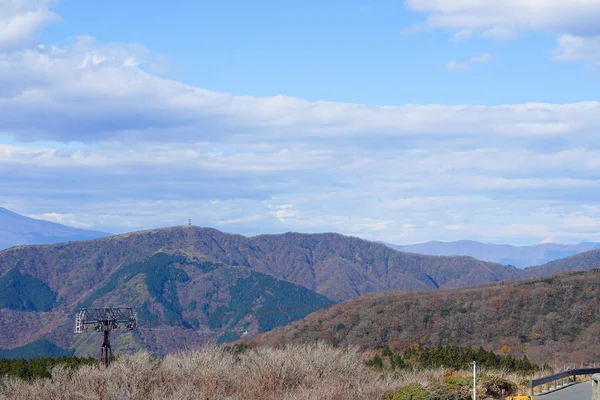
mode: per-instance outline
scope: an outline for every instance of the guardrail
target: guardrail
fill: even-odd
[[[600,374],[594,374],[592,377],[592,400],[600,400]]]
[[[571,369],[541,378],[530,380],[530,395],[535,396],[535,388],[540,387],[538,393],[544,393],[561,387],[571,383],[576,382],[576,377],[579,375],[590,375],[600,373],[600,368],[580,368],[576,369]],[[546,384],[546,390],[544,390],[544,384]],[[554,387],[550,387],[552,383]]]

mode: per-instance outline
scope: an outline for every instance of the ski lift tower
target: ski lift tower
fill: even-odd
[[[118,329],[122,326],[128,330],[133,330],[137,328],[137,315],[133,308],[85,308],[80,310],[76,317],[75,326],[75,333],[80,334],[88,331],[89,326],[93,326],[94,331],[99,332],[103,332],[104,336],[104,340],[101,347],[100,360],[103,365],[109,366],[112,356],[112,352],[109,339],[110,332]]]

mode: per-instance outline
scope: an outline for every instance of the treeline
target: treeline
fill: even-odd
[[[449,368],[456,370],[462,370],[471,368],[471,362],[476,361],[478,367],[489,369],[506,370],[511,372],[530,373],[536,372],[541,369],[538,365],[531,363],[526,356],[522,358],[516,358],[509,355],[498,355],[491,351],[487,351],[482,348],[476,349],[450,345],[431,348],[416,346],[409,347],[402,351],[392,351],[389,347],[384,349],[381,356],[377,355],[367,361],[367,365],[380,369],[386,368],[393,369],[426,369]],[[545,364],[544,369],[550,368]]]
[[[94,365],[98,363],[98,359],[91,357],[80,358],[73,356],[63,356],[52,358],[34,358],[27,360],[23,358],[15,359],[8,359],[4,358],[0,359],[0,377],[7,375],[26,380],[31,380],[37,378],[49,378],[51,369],[59,365],[72,369],[76,369],[83,365]]]

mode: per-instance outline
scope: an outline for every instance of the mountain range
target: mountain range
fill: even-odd
[[[493,244],[467,240],[449,242],[431,241],[428,242],[408,245],[399,245],[387,244],[393,248],[400,251],[439,256],[455,256],[459,255],[470,256],[481,260],[516,266],[520,268],[544,264],[549,262],[591,250],[600,248],[600,243],[588,242],[567,245],[552,243],[548,243],[526,246],[516,246],[504,244]]]
[[[56,223],[27,217],[13,212],[4,208],[0,207],[0,250],[20,245],[41,244],[49,244],[69,241],[82,240],[87,240],[109,236],[111,234],[97,231],[74,228]]]
[[[140,329],[115,336],[114,346],[122,351],[141,348],[160,354],[214,340],[222,342],[253,336],[304,317],[316,310],[328,307],[335,303],[374,292],[405,290],[430,290],[464,287],[510,279],[519,279],[548,274],[556,271],[595,267],[599,265],[600,250],[580,254],[539,267],[522,269],[463,256],[453,257],[424,255],[400,252],[382,244],[332,233],[314,234],[291,233],[248,237],[226,233],[210,228],[184,226],[123,234],[87,241],[79,241],[49,245],[17,246],[0,252],[0,348],[12,349],[27,345],[48,348],[50,343],[79,355],[96,354],[101,338],[96,334],[76,335],[72,333],[75,312],[83,307],[134,306],[139,313]]]
[[[600,350],[597,345],[600,328],[600,317],[597,300],[600,296],[600,270],[564,273],[548,278],[520,281],[506,281],[477,287],[429,292],[386,292],[364,295],[316,312],[299,321],[262,334],[244,344],[252,346],[263,345],[278,346],[286,344],[312,343],[322,340],[337,346],[358,346],[363,349],[404,349],[411,346],[435,347],[439,345],[482,347],[500,354],[525,355],[535,363],[567,364],[594,363],[600,362]]]
[[[528,246],[515,246],[504,244],[495,244],[485,243],[469,240],[462,240],[451,242],[433,241],[408,245],[396,245],[384,243],[390,247],[405,252],[439,256],[469,256],[483,261],[487,261],[524,268],[530,266],[538,265],[587,251],[600,248],[600,243],[590,242],[566,245],[550,243]],[[44,244],[51,244],[71,241],[88,240],[109,236],[112,234],[91,230],[79,229],[56,223],[24,216],[0,207],[0,250],[19,245]]]

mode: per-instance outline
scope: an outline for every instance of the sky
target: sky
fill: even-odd
[[[369,0],[322,1],[160,0],[0,0],[0,206],[36,218],[115,233],[191,223],[247,235],[287,232],[335,232],[398,244],[466,239],[522,245],[546,242],[569,243],[600,240],[600,24],[600,0]]]

